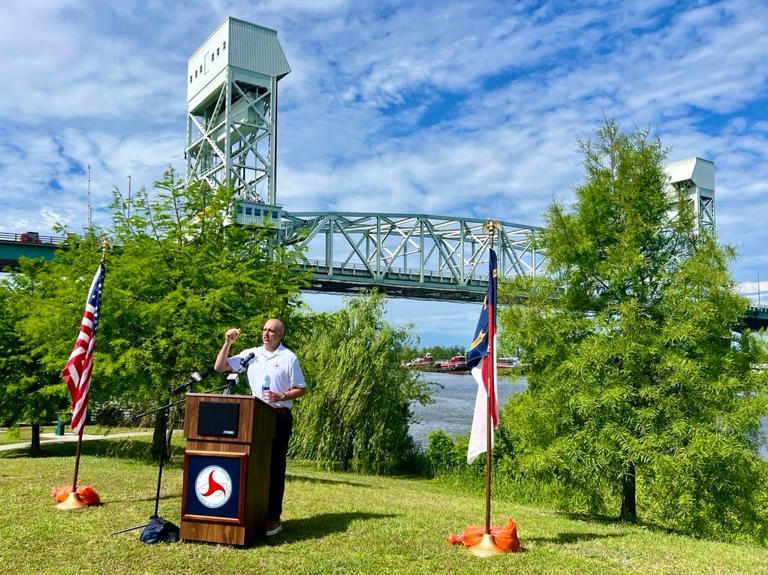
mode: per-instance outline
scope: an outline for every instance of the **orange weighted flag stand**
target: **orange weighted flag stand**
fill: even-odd
[[[78,476],[82,442],[83,428],[79,431],[76,451],[74,477],[71,491],[67,497],[63,502],[57,504],[56,507],[61,510],[68,510],[84,508],[88,506],[88,504],[82,501],[77,494],[77,482]]]

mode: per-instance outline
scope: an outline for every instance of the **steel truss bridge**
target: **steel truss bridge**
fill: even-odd
[[[313,270],[312,290],[321,292],[352,293],[375,287],[391,296],[431,300],[482,301],[487,287],[488,275],[487,253],[492,238],[482,229],[484,220],[427,215],[328,212],[285,213],[280,219],[280,235],[282,243],[305,248],[306,266]],[[494,239],[500,276],[506,278],[521,275],[544,274],[545,256],[534,248],[532,234],[534,227],[501,221],[501,227]],[[248,224],[243,215],[238,213],[238,223]]]

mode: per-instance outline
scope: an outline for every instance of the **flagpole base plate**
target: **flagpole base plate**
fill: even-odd
[[[482,538],[481,542],[471,547],[467,547],[467,550],[474,555],[480,557],[488,557],[505,553],[505,551],[496,545],[491,534],[489,533],[485,533]]]
[[[88,506],[87,504],[80,500],[75,492],[70,492],[66,500],[56,505],[57,508],[61,510],[67,510],[80,509]]]

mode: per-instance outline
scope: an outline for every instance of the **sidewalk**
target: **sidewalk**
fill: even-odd
[[[101,435],[83,434],[83,441],[128,437],[152,435],[154,431],[139,431],[137,432],[130,432],[109,434]],[[53,433],[41,433],[40,438],[41,446],[51,443],[76,442],[78,438],[77,434],[70,433],[60,436]],[[7,451],[21,449],[28,449],[30,446],[30,441],[11,444],[0,445],[0,451]]]

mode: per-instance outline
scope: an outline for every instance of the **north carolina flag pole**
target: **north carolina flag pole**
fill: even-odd
[[[450,534],[448,540],[453,545],[462,543],[469,552],[479,557],[486,557],[520,550],[516,524],[510,517],[505,526],[491,526],[491,491],[493,426],[498,424],[498,411],[496,387],[496,311],[498,306],[497,293],[498,261],[493,247],[495,231],[503,229],[501,222],[489,219],[484,222],[481,230],[488,234],[488,286],[473,338],[467,354],[467,362],[477,386],[472,423],[467,451],[467,462],[470,466],[481,453],[485,452],[486,481],[485,516],[485,525],[469,525],[462,535]]]
[[[495,335],[496,326],[495,317],[497,301],[487,302],[488,325],[486,357],[482,360],[486,362],[485,384],[486,398],[486,455],[485,459],[486,469],[485,525],[485,529],[481,542],[476,545],[466,548],[474,555],[484,557],[505,553],[505,551],[496,544],[491,533],[491,473],[492,461],[491,457],[493,420],[492,413],[495,408],[495,379],[496,366]],[[483,230],[489,234],[489,257],[492,258],[495,230],[501,227],[500,222],[489,219],[483,225]],[[496,271],[496,267],[489,272],[489,285],[497,280],[493,276]]]
[[[486,431],[486,499],[485,526],[485,534],[490,535],[491,507],[491,471],[492,463],[491,459],[492,439],[492,405],[491,396],[492,386],[496,384],[493,380],[495,369],[491,368],[486,370],[486,400],[487,408]],[[491,219],[484,224],[484,229],[487,225],[489,236],[490,251],[494,249],[494,242],[495,228]],[[489,333],[488,338],[488,355],[492,366],[495,361],[493,354],[495,333]],[[493,305],[488,305],[488,326],[495,326],[494,316],[496,301]],[[494,281],[494,278],[489,277],[489,282]]]

